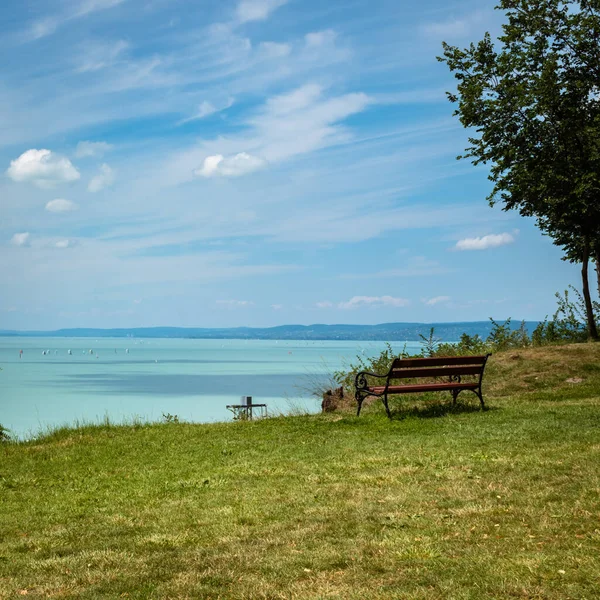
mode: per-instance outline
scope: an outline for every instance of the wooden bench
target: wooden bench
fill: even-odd
[[[377,374],[364,371],[357,374],[355,380],[356,391],[355,395],[358,405],[357,415],[360,415],[363,400],[369,396],[381,397],[387,414],[391,418],[387,395],[439,391],[451,391],[454,404],[460,392],[464,390],[470,390],[478,396],[482,409],[485,407],[481,389],[483,374],[486,363],[491,354],[478,356],[418,358],[394,359],[388,374]],[[385,384],[375,385],[369,383],[368,377],[385,379]],[[396,383],[392,385],[393,380],[407,380],[405,379],[419,380],[428,379],[428,381]],[[441,377],[445,381],[438,381]]]

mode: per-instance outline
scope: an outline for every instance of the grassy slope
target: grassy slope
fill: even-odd
[[[0,445],[0,597],[127,598],[597,598],[600,587],[600,501],[600,344],[507,353],[493,358],[486,376],[486,398],[492,410],[478,412],[475,403],[455,411],[421,405],[420,411],[405,411],[390,423],[376,404],[359,419],[349,415],[278,418],[261,422],[206,425],[172,424],[63,430],[35,442]],[[584,379],[579,383],[565,382],[574,376]]]

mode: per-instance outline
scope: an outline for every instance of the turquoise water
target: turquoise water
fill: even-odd
[[[309,390],[328,381],[328,376],[358,355],[377,355],[384,347],[384,342],[333,341],[311,342],[298,341],[158,339],[24,338],[0,338],[0,423],[21,438],[32,436],[51,427],[78,422],[97,422],[107,417],[112,421],[161,420],[167,412],[187,421],[202,422],[230,420],[231,416],[225,405],[239,403],[241,395],[252,395],[254,403],[266,403],[270,413],[285,412],[299,406],[314,412],[319,409],[320,399],[311,398]],[[414,351],[420,346],[415,342],[406,344],[409,351]],[[400,351],[405,345],[397,342],[393,346]]]

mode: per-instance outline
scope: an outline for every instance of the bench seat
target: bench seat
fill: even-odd
[[[390,386],[387,388],[388,393],[392,394],[415,393],[429,391],[450,391],[456,389],[465,389],[476,390],[479,386],[477,382],[465,383],[452,382],[450,383],[415,384]],[[369,387],[369,390],[376,394],[382,394],[386,389],[383,385],[376,387]]]

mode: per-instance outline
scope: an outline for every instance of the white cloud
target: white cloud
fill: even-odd
[[[257,124],[263,128],[273,138],[268,148],[267,160],[271,154],[274,158],[281,159],[298,154],[305,153],[347,139],[350,134],[341,126],[336,126],[337,123],[365,109],[369,103],[369,98],[360,92],[318,101],[304,108],[294,111],[287,116],[282,115],[277,118],[266,115],[261,119],[257,120]]]
[[[208,178],[213,176],[236,177],[248,174],[261,168],[266,165],[266,161],[258,157],[250,155],[245,152],[242,152],[235,155],[227,157],[220,155],[209,156],[205,158],[202,166],[194,171],[196,175]]]
[[[281,304],[272,304],[271,307],[272,309],[277,311],[282,309],[283,307],[283,305]]]
[[[60,183],[70,182],[78,180],[80,176],[79,172],[67,158],[55,154],[49,150],[45,149],[30,149],[11,162],[6,174],[15,182],[30,182],[42,188],[48,188]]]
[[[30,234],[29,232],[23,232],[21,233],[15,233],[11,239],[11,243],[16,246],[23,246],[28,245]]]
[[[337,277],[341,279],[366,279],[385,278],[387,279],[399,277],[415,277],[437,275],[448,273],[449,269],[440,265],[438,261],[430,260],[423,256],[416,256],[405,259],[403,267],[388,269],[367,273],[362,273],[342,274]],[[390,215],[387,220],[390,221]]]
[[[483,26],[487,16],[481,11],[475,11],[470,14],[460,18],[451,18],[445,21],[428,23],[421,26],[421,31],[427,36],[435,39],[439,41],[450,39],[462,38],[470,36],[481,26]]]
[[[261,55],[267,58],[283,58],[289,56],[291,52],[291,46],[285,43],[267,42],[261,42],[259,45],[259,51]]]
[[[321,301],[323,302],[318,302],[316,303],[316,307],[322,309],[331,308],[333,307],[333,303],[329,301]]]
[[[202,119],[225,110],[234,105],[234,98],[230,98],[221,106],[216,106],[212,103],[208,101],[203,101],[198,107],[198,109],[195,114],[178,122],[177,125],[180,125],[189,122]]]
[[[46,204],[45,209],[50,212],[58,213],[63,212],[68,212],[76,210],[78,207],[77,203],[64,199],[57,199],[50,201]]]
[[[316,32],[312,32],[305,35],[305,42],[306,46],[312,48],[317,47],[321,47],[328,44],[332,44],[335,40],[338,34],[332,29]]]
[[[55,243],[55,247],[58,248],[65,249],[63,248],[67,248],[71,245],[70,244],[69,240],[65,239],[66,240],[60,240]]]
[[[218,111],[218,109],[212,104],[210,102],[204,101],[199,106],[197,114],[193,118],[200,119],[210,115]]]
[[[243,23],[253,21],[266,20],[273,11],[287,3],[288,0],[241,0],[238,5],[236,12],[238,20]]]
[[[54,33],[60,24],[60,20],[53,17],[45,17],[47,18],[40,19],[34,22],[29,28],[26,34],[26,37],[31,40],[36,40],[45,37]]]
[[[323,96],[323,87],[311,83],[296,89],[289,93],[270,98],[257,116],[249,121],[249,125],[254,127],[255,135],[251,142],[260,148],[260,153],[267,162],[279,162],[300,154],[304,154],[348,139],[351,134],[339,123],[348,117],[364,110],[371,102],[370,98],[362,93],[352,93],[341,96],[327,98]]]
[[[291,113],[305,109],[309,107],[317,101],[322,94],[323,90],[322,86],[315,84],[307,84],[289,93],[273,97],[267,100],[265,113],[273,117],[279,117],[288,115]]]
[[[436,305],[436,304],[448,302],[451,298],[448,296],[438,296],[433,298],[427,299],[422,299],[422,302],[427,305],[432,306]]]
[[[111,8],[123,3],[126,0],[83,0],[75,7],[74,16],[78,17],[84,16],[90,13]]]
[[[224,306],[230,308],[248,307],[254,305],[254,303],[250,301],[244,300],[217,300],[216,303],[217,305]]]
[[[114,183],[115,177],[114,170],[107,164],[105,163],[100,166],[100,173],[91,179],[88,185],[88,191],[94,193],[100,191],[105,188],[110,186]]]
[[[60,26],[69,21],[83,17],[94,12],[111,8],[120,4],[126,0],[83,0],[71,5],[72,10],[68,13],[66,12],[58,16],[49,16],[34,21],[27,31],[25,37],[29,40],[33,41],[55,33]]]
[[[516,240],[513,235],[509,233],[503,233],[499,234],[494,234],[481,237],[470,238],[466,238],[458,241],[455,246],[455,249],[463,251],[472,250],[483,250],[498,247],[512,243]]]
[[[447,102],[446,92],[445,88],[440,87],[438,88],[419,88],[400,91],[392,93],[384,93],[378,94],[375,98],[378,104],[412,104],[421,105],[431,103],[440,103]]]
[[[104,142],[81,141],[78,144],[75,151],[75,158],[96,157],[100,157],[113,148],[111,144]]]
[[[383,307],[404,307],[410,304],[409,300],[402,298],[398,298],[386,295],[386,296],[377,297],[361,296],[355,296],[348,301],[339,303],[337,308],[344,309],[354,309],[362,307],[380,308]]]
[[[326,30],[316,31],[307,33],[304,37],[304,42],[301,54],[301,63],[325,65],[327,64],[331,65],[346,61],[352,57],[352,50],[348,47],[340,47],[337,42],[338,40],[338,33],[331,28]]]
[[[80,73],[93,72],[115,65],[118,61],[122,59],[121,55],[129,48],[129,43],[123,40],[102,43],[87,43],[77,55],[78,65],[77,71]]]

